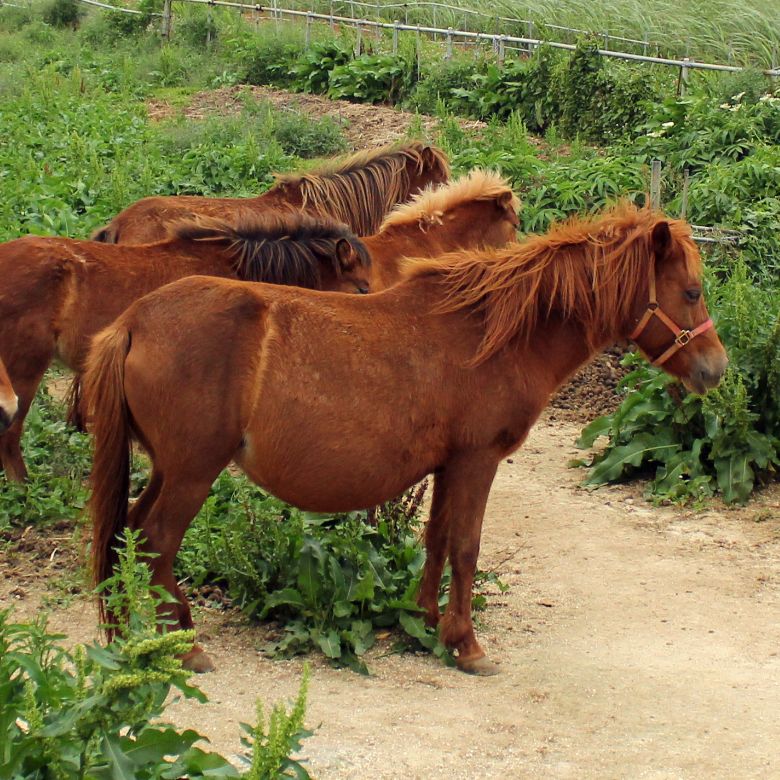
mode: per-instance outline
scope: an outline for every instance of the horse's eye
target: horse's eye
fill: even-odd
[[[701,290],[696,288],[692,288],[685,291],[685,296],[688,302],[695,303],[700,299],[701,295]]]

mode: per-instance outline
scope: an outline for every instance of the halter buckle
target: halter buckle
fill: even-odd
[[[690,330],[683,330],[675,337],[675,342],[678,346],[682,347],[688,344],[692,340],[692,335]]]

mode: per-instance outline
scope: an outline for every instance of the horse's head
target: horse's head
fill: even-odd
[[[413,195],[431,186],[435,187],[450,181],[449,165],[443,152],[436,147],[428,145],[415,144],[410,147],[410,152],[406,158],[406,171],[409,183],[409,194]]]
[[[688,390],[702,394],[719,383],[725,371],[728,361],[724,348],[717,335],[708,314],[702,290],[701,261],[697,247],[689,235],[673,228],[668,220],[661,220],[653,226],[649,239],[649,248],[652,259],[647,284],[637,288],[646,292],[635,302],[634,325],[630,337],[654,365],[681,379]]]
[[[335,264],[329,268],[324,265],[322,276],[322,289],[340,292],[365,294],[369,292],[370,260],[367,250],[361,241],[354,239],[340,238],[335,245]]]

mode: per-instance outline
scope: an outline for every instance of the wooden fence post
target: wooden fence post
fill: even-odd
[[[690,177],[690,173],[688,168],[684,168],[684,174],[683,185],[681,197],[680,215],[680,219],[686,219],[688,200]]]
[[[162,36],[165,40],[170,40],[172,27],[172,0],[164,0],[162,19],[162,26],[161,30]]]
[[[650,203],[652,209],[656,210],[660,209],[661,197],[661,161],[657,159],[653,159],[651,165]]]

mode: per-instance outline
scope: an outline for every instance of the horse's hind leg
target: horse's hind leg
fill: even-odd
[[[0,435],[0,461],[7,477],[10,481],[21,482],[26,481],[28,475],[25,463],[22,455],[20,443],[23,431],[25,419],[35,395],[51,356],[47,355],[31,364],[26,365],[25,375],[21,376],[8,365],[8,370],[11,382],[18,399],[18,404],[16,416],[12,424],[5,432]]]
[[[173,564],[184,534],[208,495],[212,483],[231,458],[229,454],[217,462],[210,456],[208,465],[196,471],[192,466],[200,451],[195,447],[192,459],[181,468],[155,469],[146,488],[128,514],[128,527],[141,531],[144,550],[155,555],[149,562],[152,573],[152,584],[163,586],[177,601],[160,605],[158,617],[171,622],[173,628],[193,629],[191,613],[186,597],[178,586],[173,571]],[[185,668],[198,672],[210,671],[215,667],[202,649],[197,645],[182,659]]]
[[[498,668],[487,659],[475,636],[471,615],[472,589],[479,552],[481,529],[487,498],[498,465],[494,460],[486,459],[459,461],[455,467],[448,467],[448,478],[442,498],[444,521],[449,528],[448,541],[448,551],[452,568],[452,581],[448,606],[440,624],[440,638],[445,645],[457,651],[457,666],[463,671],[483,675],[495,674]]]

